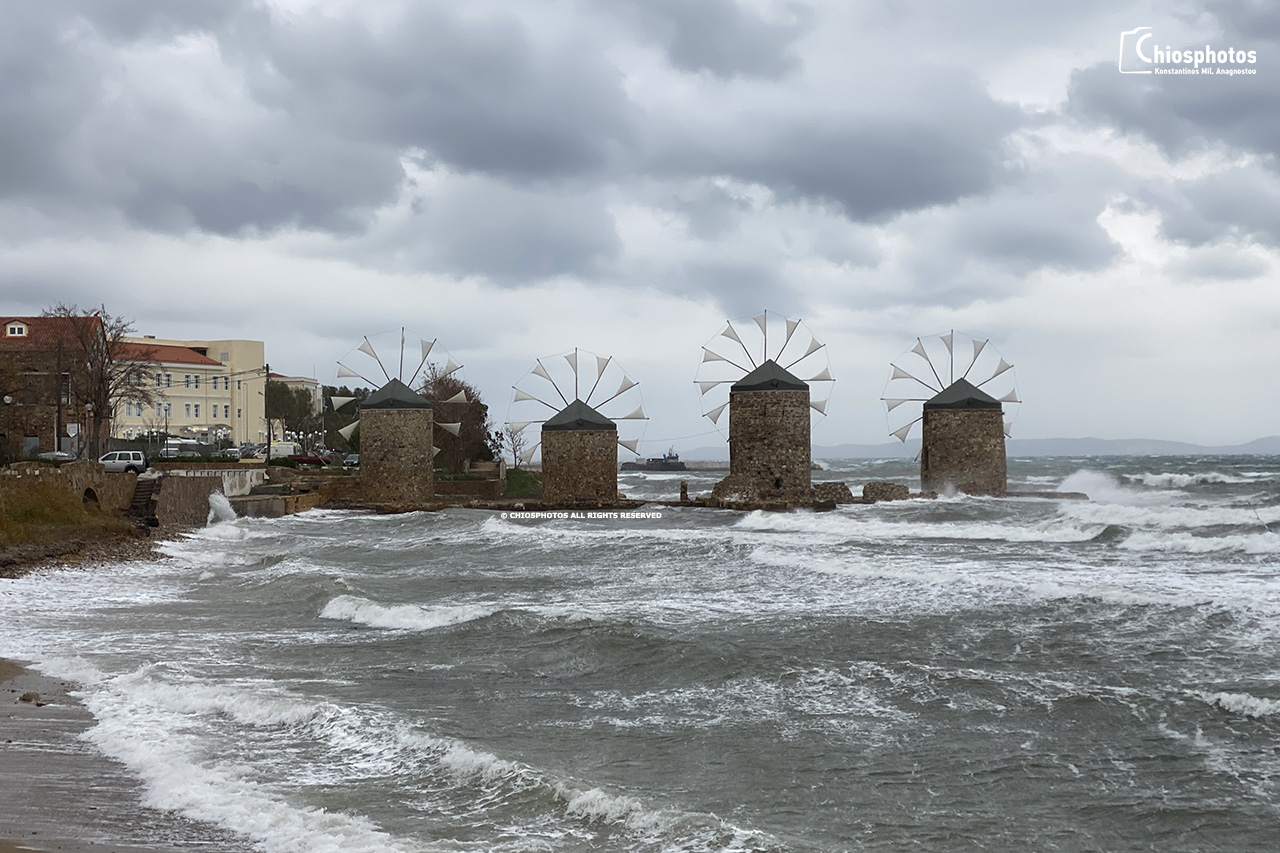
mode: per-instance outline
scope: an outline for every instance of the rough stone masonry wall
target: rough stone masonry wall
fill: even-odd
[[[810,396],[808,390],[732,391],[729,408],[730,476],[724,482],[745,501],[778,500],[807,505],[811,498]]]
[[[360,417],[361,482],[364,499],[376,504],[391,506],[416,506],[430,502],[434,495],[433,452],[433,413],[431,409],[375,409],[362,411]]]
[[[615,504],[618,498],[617,479],[617,432],[608,430],[542,430],[542,476],[544,499],[548,504],[581,503]]]
[[[945,491],[952,489],[974,495],[1005,496],[1007,491],[1007,465],[1002,411],[995,409],[965,409],[955,410],[924,410],[921,458],[921,483],[923,491]]]

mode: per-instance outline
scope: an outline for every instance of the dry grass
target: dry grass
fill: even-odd
[[[5,492],[0,513],[0,548],[25,545],[52,544],[75,541],[89,541],[107,537],[130,534],[132,525],[120,516],[102,511],[96,503],[85,504],[80,498],[48,482],[32,482]]]

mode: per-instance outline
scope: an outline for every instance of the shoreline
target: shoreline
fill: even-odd
[[[26,668],[21,662],[0,658],[0,789],[0,853],[179,853],[194,847],[232,853],[248,853],[254,848],[246,839],[171,812],[158,810],[145,805],[145,787],[124,765],[100,752],[82,736],[94,725],[94,717],[72,693],[77,685]]]

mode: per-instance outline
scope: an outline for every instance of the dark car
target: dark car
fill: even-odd
[[[298,464],[303,465],[308,465],[327,466],[335,463],[341,461],[341,457],[336,454],[309,452],[293,457]]]
[[[351,453],[344,458],[342,463],[344,467],[359,467],[360,461],[360,455],[357,453]]]

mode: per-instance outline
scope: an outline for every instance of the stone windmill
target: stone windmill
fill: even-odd
[[[358,419],[338,431],[348,441],[356,430],[360,431],[361,477],[370,498],[390,503],[420,504],[434,495],[435,429],[442,429],[456,436],[461,432],[461,423],[435,422],[433,404],[412,389],[436,345],[436,341],[418,338],[418,345],[409,351],[420,353],[420,359],[410,372],[405,371],[406,344],[409,334],[402,327],[398,332],[399,345],[395,376],[391,373],[367,336],[343,358],[348,362],[356,352],[372,360],[385,379],[380,385],[339,359],[337,373],[338,378],[357,378],[376,389],[361,405]],[[452,375],[463,367],[446,354],[447,360],[440,373],[444,376]],[[355,397],[332,397],[334,409],[349,405]],[[468,402],[464,391],[444,402]]]
[[[952,332],[915,340],[915,345],[890,364],[891,372],[883,396],[891,435],[905,443],[919,423],[921,427],[921,488],[925,491],[960,491],[968,494],[1002,496],[1007,492],[1006,436],[1011,432],[1013,415],[1020,403],[1014,369],[987,340]]]
[[[696,380],[703,403],[703,415],[717,425],[727,410],[730,475],[714,487],[713,498],[745,504],[774,501],[804,504],[810,502],[811,440],[811,417],[824,415],[834,380],[830,372],[825,345],[817,340],[802,322],[764,312],[735,327],[733,320],[705,345]]]
[[[537,359],[533,368],[514,386],[508,426],[514,436],[522,436],[529,427],[540,424],[539,438],[521,453],[521,461],[529,463],[540,450],[544,499],[549,503],[609,504],[617,501],[618,445],[636,455],[645,416],[638,382],[630,377],[612,356],[599,355],[574,348],[573,352]]]

